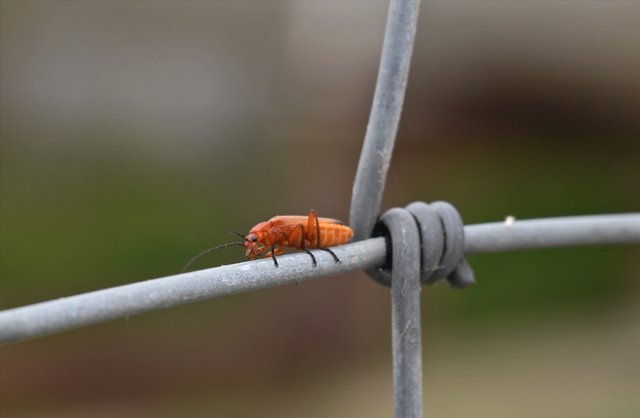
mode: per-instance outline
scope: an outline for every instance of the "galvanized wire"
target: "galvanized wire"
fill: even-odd
[[[372,107],[353,187],[349,223],[354,232],[353,239],[357,241],[371,237],[379,214],[385,183],[399,124],[407,83],[419,12],[420,0],[391,0],[389,9],[381,59]],[[416,270],[409,273],[405,267],[392,266],[392,270],[399,273],[392,285],[393,318],[392,323],[394,375],[394,417],[417,417],[422,415],[421,372],[421,360],[418,370],[413,369],[415,358],[421,359],[421,337],[417,337],[417,345],[399,335],[405,322],[420,317],[419,291],[420,251],[416,249],[416,259],[404,258],[402,262],[417,264]],[[398,282],[405,286],[412,281],[413,276],[417,277],[418,294],[410,291],[406,298],[399,295]],[[379,277],[374,272],[368,271],[371,277]],[[389,220],[394,226],[396,220]],[[404,215],[411,217],[405,210]],[[394,253],[399,249],[393,248]]]
[[[414,221],[412,226],[418,229],[420,240],[417,245],[420,249],[418,262],[420,271],[420,279],[423,284],[432,284],[442,279],[446,278],[452,286],[460,289],[471,286],[475,281],[475,276],[471,267],[464,257],[464,227],[462,218],[456,209],[449,202],[439,201],[428,204],[418,201],[410,204],[405,208],[411,215]],[[390,286],[393,280],[389,265],[366,271],[368,275],[378,282],[386,286]],[[393,240],[393,233],[383,231],[385,223],[383,222],[378,225],[375,232],[379,235],[390,235]],[[389,210],[398,214],[397,207]],[[387,212],[380,219],[388,219]],[[409,245],[405,242],[400,243],[404,245]]]
[[[465,226],[465,253],[470,254],[497,252],[542,248],[571,246],[637,243],[640,235],[640,214],[635,213],[627,214],[579,216],[575,217],[538,219],[520,221],[512,217],[507,217],[504,222],[489,223]]]
[[[418,418],[422,416],[422,350],[420,297],[421,289],[421,240],[418,227],[412,213],[402,208],[392,208],[381,216],[381,222],[388,229],[392,247],[391,286],[392,316],[392,346],[393,368],[394,418]]]
[[[241,292],[305,281],[320,277],[365,269],[384,263],[385,245],[383,237],[379,239],[332,248],[342,263],[336,263],[331,255],[323,251],[313,251],[318,264],[314,269],[310,257],[303,252],[278,257],[279,267],[275,267],[271,259],[257,260],[175,275],[96,291],[8,310],[0,311],[0,343],[22,340],[114,319],[127,317],[146,312]]]
[[[230,294],[304,281],[354,271],[370,269],[385,264],[387,250],[385,238],[379,237],[337,247],[333,250],[343,263],[337,264],[331,256],[323,251],[313,251],[319,264],[314,268],[308,255],[301,252],[279,257],[280,267],[275,268],[271,259],[251,261],[145,281],[11,309],[0,311],[0,344],[32,338],[118,318],[124,318],[144,312],[200,301]],[[640,243],[640,213],[614,215],[601,215],[502,222],[465,226],[465,254],[581,245]]]
[[[390,4],[381,59],[372,107],[353,187],[349,223],[354,232],[354,241],[369,238],[378,217],[385,184],[397,132],[403,104],[416,31],[420,0],[392,0]]]

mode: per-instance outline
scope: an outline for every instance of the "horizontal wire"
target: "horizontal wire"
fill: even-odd
[[[623,244],[640,242],[640,213],[630,213],[628,214],[594,215],[524,220],[519,220],[509,217],[503,222],[489,223],[465,226],[465,242],[464,253],[469,254],[500,252],[531,249],[604,244]]]
[[[318,261],[317,267],[313,267],[310,257],[304,253],[289,254],[279,257],[279,268],[275,267],[270,259],[255,260],[134,283],[21,307],[0,311],[0,343],[19,341],[105,321],[236,293],[310,280],[316,278],[378,267],[385,263],[386,246],[385,239],[379,237],[331,248],[342,262],[337,264],[330,254],[320,251],[313,252]],[[640,213],[635,214],[601,215],[530,220],[518,220],[465,226],[465,253],[469,254],[580,245],[640,243]]]

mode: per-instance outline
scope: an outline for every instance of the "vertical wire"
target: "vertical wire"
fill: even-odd
[[[406,209],[394,208],[386,212],[381,220],[388,228],[392,242],[392,271],[391,290],[392,312],[392,334],[394,418],[422,418],[422,348],[420,295],[421,291],[420,270],[420,239],[418,229],[412,215]]]
[[[392,0],[390,3],[380,64],[371,112],[353,188],[350,212],[350,225],[354,232],[354,241],[365,239],[370,236],[378,216],[387,174],[398,128],[407,82],[416,31],[420,0]]]

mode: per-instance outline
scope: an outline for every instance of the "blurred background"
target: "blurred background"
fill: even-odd
[[[348,220],[351,188],[370,109],[388,6],[387,2],[44,1],[1,1],[0,6],[0,307],[4,309],[176,273],[195,252],[229,240],[228,230],[244,231],[276,214],[305,214],[312,207],[322,216]],[[404,113],[386,189],[383,210],[418,200],[450,200],[469,223],[539,217],[637,211],[640,206],[640,2],[567,2],[441,1],[423,3]],[[389,417],[392,410],[389,291],[360,273],[221,298],[133,317],[0,348],[0,415],[10,417],[204,416],[265,417]],[[440,284],[423,290],[425,416],[494,417],[640,417],[640,247],[622,246],[548,250],[469,257],[479,279],[476,286],[460,293]],[[242,261],[242,250],[230,248],[200,259],[195,269]]]

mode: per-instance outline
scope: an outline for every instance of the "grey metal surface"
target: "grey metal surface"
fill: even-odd
[[[391,268],[392,334],[394,408],[394,418],[417,418],[422,416],[422,381],[421,320],[420,297],[421,290],[420,267],[420,236],[418,226],[413,216],[406,208],[392,208],[381,217],[381,222],[385,224],[391,237],[393,263]]]
[[[420,279],[423,284],[432,284],[439,280],[446,278],[452,286],[461,289],[469,286],[475,283],[475,277],[472,269],[464,257],[464,227],[462,218],[456,209],[449,202],[438,201],[430,204],[422,202],[413,202],[405,208],[411,215],[419,235],[419,257]],[[374,269],[367,270],[367,274],[382,285],[391,286],[392,281],[389,266],[382,266]],[[388,235],[389,231],[380,231],[376,229],[375,234]],[[386,212],[381,218],[387,217]]]
[[[493,252],[499,252],[528,249],[572,246],[638,243],[640,236],[640,213],[597,215],[524,220],[520,220],[509,217],[503,222],[489,223],[465,226],[465,253],[470,254]]]
[[[270,259],[252,261],[165,277],[6,310],[0,312],[0,343],[22,340],[149,311],[208,299],[225,295],[309,280],[315,278],[377,267],[384,264],[386,251],[385,239],[380,237],[333,248],[343,264],[335,263],[331,255],[321,251],[314,251],[319,266],[313,268],[308,254],[298,253],[279,257],[280,267],[276,268]],[[580,245],[640,243],[640,213],[632,214],[554,218],[493,223],[465,226],[465,253],[469,254]]]
[[[369,120],[353,187],[349,221],[356,241],[369,238],[379,214],[388,169],[392,154],[404,99],[418,18],[420,0],[392,0],[390,4],[379,71]]]
[[[342,263],[336,263],[330,254],[323,251],[313,251],[319,265],[314,268],[308,255],[304,253],[289,254],[279,257],[279,267],[275,267],[271,258],[240,263],[149,280],[7,310],[0,312],[0,343],[26,339],[119,318],[124,318],[145,312],[199,301],[236,293],[305,281],[324,276],[371,268],[384,262],[385,247],[384,238],[379,238],[332,248]]]

